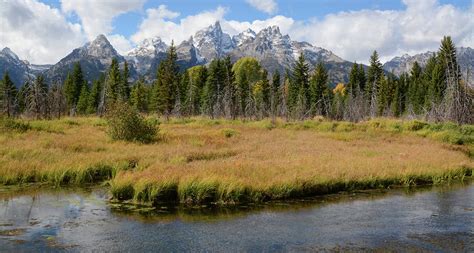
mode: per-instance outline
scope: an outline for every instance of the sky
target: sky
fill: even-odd
[[[277,0],[224,0],[220,1],[202,0],[0,0],[0,48],[8,47],[22,58],[36,64],[54,64],[74,49],[104,33],[119,53],[125,54],[144,39],[158,36],[168,43],[173,40],[178,44],[198,31],[220,20],[223,31],[233,35],[250,28],[257,32],[267,26],[278,25],[283,34],[289,34],[293,40],[305,41],[332,51],[337,55],[347,60],[366,63],[373,50],[377,50],[383,62],[405,53],[412,54],[437,50],[443,35],[451,35],[456,45],[474,48],[474,0]]]

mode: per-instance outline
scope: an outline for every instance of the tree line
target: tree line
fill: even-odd
[[[80,64],[76,63],[65,79],[64,83],[47,84],[43,76],[39,75],[34,81],[28,81],[18,91],[6,72],[0,85],[0,104],[2,113],[9,117],[21,115],[37,118],[58,118],[64,115],[86,115],[93,114],[102,115],[117,103],[127,103],[142,113],[156,113],[167,118],[171,116],[184,117],[196,115],[203,115],[213,118],[238,118],[255,119],[284,117],[289,120],[304,120],[318,115],[337,120],[359,121],[378,116],[421,118],[433,121],[451,121],[459,123],[473,123],[473,91],[461,77],[460,67],[457,62],[455,46],[450,37],[444,37],[437,53],[433,54],[423,69],[416,61],[408,73],[403,73],[398,77],[384,71],[376,50],[370,58],[370,65],[366,68],[361,64],[354,63],[349,74],[349,80],[346,84],[340,83],[334,87],[330,86],[328,72],[323,63],[319,62],[312,72],[302,53],[294,67],[282,73],[276,72],[270,75],[255,58],[243,57],[233,64],[229,57],[214,60],[207,66],[194,66],[181,72],[178,65],[176,48],[172,45],[168,50],[166,59],[159,64],[154,82],[146,83],[142,77],[134,83],[130,82],[128,62],[121,64],[114,58],[107,72],[91,83],[85,80]]]

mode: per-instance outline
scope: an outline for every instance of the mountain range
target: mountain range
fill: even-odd
[[[429,59],[431,57],[436,53],[429,51],[427,52],[418,54],[411,56],[407,54],[403,55],[404,56],[395,57],[391,60],[385,63],[383,66],[385,70],[394,74],[398,76],[403,73],[409,73],[414,63],[418,62],[422,68],[425,66]],[[466,81],[467,79],[471,87],[474,83],[472,79],[472,71],[474,71],[474,49],[467,47],[456,47],[457,61],[461,69],[461,73]]]
[[[176,46],[178,65],[183,69],[193,66],[207,64],[214,59],[229,55],[233,62],[244,56],[254,57],[260,61],[261,65],[271,73],[277,70],[283,73],[294,66],[300,53],[304,53],[306,59],[312,69],[319,62],[323,62],[328,70],[331,84],[348,81],[348,76],[353,63],[343,59],[328,50],[304,42],[292,41],[289,35],[283,35],[278,26],[270,26],[258,32],[248,29],[239,34],[232,36],[222,31],[220,23],[216,23],[199,31],[193,36]],[[43,74],[51,82],[63,82],[67,74],[73,67],[74,63],[80,62],[86,79],[93,80],[106,71],[114,57],[122,64],[126,61],[129,63],[130,75],[133,80],[142,75],[147,80],[153,80],[159,63],[165,58],[169,46],[158,37],[146,39],[140,43],[133,49],[124,55],[119,54],[104,35],[99,35],[96,39],[73,51],[54,65],[35,65],[21,59],[7,47],[0,51],[0,73],[8,72],[17,86],[39,74]],[[433,53],[428,52],[412,56],[407,55],[396,57],[384,64],[384,69],[397,75],[410,69],[414,61],[418,61],[422,67]],[[463,70],[474,68],[474,50],[470,48],[458,48],[458,60]]]

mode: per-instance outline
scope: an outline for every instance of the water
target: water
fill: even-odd
[[[372,251],[389,250],[403,252],[409,251],[462,252],[474,252],[474,184],[459,185],[418,189],[414,191],[404,189],[385,192],[375,191],[336,195],[312,199],[228,208],[209,207],[205,208],[161,207],[149,213],[142,209],[125,211],[109,204],[107,190],[102,188],[90,189],[71,189],[56,191],[45,189],[36,189],[18,192],[11,189],[0,189],[0,251],[12,252],[23,251],[152,251],[156,252],[183,251],[241,252],[282,251]]]

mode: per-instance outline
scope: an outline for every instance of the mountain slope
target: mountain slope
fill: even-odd
[[[28,64],[24,61],[20,60],[18,56],[17,56],[10,48],[6,47],[0,51],[0,79],[3,79],[3,75],[8,72],[11,79],[17,87],[21,86],[28,77],[29,70],[28,69]]]
[[[121,64],[125,62],[125,58],[119,54],[113,47],[104,35],[100,35],[93,41],[86,44],[82,47],[76,49],[45,72],[46,78],[52,82],[58,82],[62,83],[65,79],[69,71],[71,71],[76,62],[80,63],[86,80],[93,80],[99,77],[101,73],[104,73],[110,65],[113,58],[116,58],[119,62]],[[130,70],[132,77],[136,73],[135,69],[131,66]]]
[[[352,63],[344,60],[327,50],[322,48],[316,47],[306,42],[302,42],[292,41],[288,35],[282,35],[278,26],[272,26],[264,29],[257,34],[251,30],[244,31],[243,33],[234,36],[234,40],[238,46],[230,53],[233,61],[245,56],[251,56],[257,58],[261,63],[264,68],[271,72],[278,70],[282,74],[287,69],[293,68],[298,57],[303,53],[311,68],[320,62],[324,63],[329,72],[331,84],[348,81],[348,76]]]
[[[419,63],[421,67],[425,66],[429,58],[435,54],[434,52],[427,52],[411,56],[407,54],[400,57],[395,57],[391,60],[387,62],[383,65],[385,70],[393,73],[398,76],[403,73],[409,73],[415,61]],[[463,79],[468,81],[469,85],[474,87],[474,80],[473,76],[474,66],[474,49],[467,47],[456,47],[457,55],[457,60],[460,67]]]
[[[317,47],[305,42],[292,41],[288,35],[282,35],[278,26],[272,26],[264,29],[257,33],[249,28],[243,32],[232,37],[221,30],[220,22],[216,23],[198,32],[187,40],[177,46],[178,60],[178,64],[182,69],[202,64],[207,64],[214,59],[224,57],[229,55],[234,62],[243,57],[249,56],[254,57],[260,61],[263,67],[271,73],[278,70],[283,74],[286,69],[290,69],[294,66],[299,55],[303,52],[311,68],[320,62],[324,62],[329,72],[331,83],[344,82],[348,82],[348,73],[353,63],[344,60],[327,50]],[[126,58],[134,64],[140,75],[144,75],[149,80],[154,78],[155,71],[159,64],[165,57],[164,49],[168,47],[158,38],[153,38],[143,42],[136,48],[129,52]]]
[[[235,47],[234,43],[230,36],[222,31],[219,21],[218,20],[215,24],[208,27],[199,31],[195,34],[193,39],[194,45],[199,51],[201,56],[209,62],[213,59],[218,58],[222,58],[228,53],[232,51]]]

